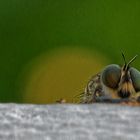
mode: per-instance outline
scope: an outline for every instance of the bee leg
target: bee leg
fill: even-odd
[[[113,99],[106,97],[101,97],[97,99],[96,102],[103,103],[120,103],[123,102],[119,99]]]
[[[138,96],[137,101],[138,102],[140,103],[140,96]]]
[[[112,100],[109,96],[99,96],[101,97],[97,97],[95,98],[96,102],[101,103],[112,103],[113,102],[113,98]]]
[[[132,97],[133,100],[139,102],[140,104],[140,92],[136,92],[138,93],[135,93]]]
[[[119,99],[113,99],[107,96],[101,96],[103,97],[98,97],[96,98],[96,102],[101,103],[124,103],[133,102],[134,100],[126,98],[124,99],[120,98],[122,99],[118,98]]]

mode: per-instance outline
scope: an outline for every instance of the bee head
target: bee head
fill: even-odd
[[[136,59],[137,55],[135,56],[127,63],[126,62],[124,54],[122,52],[122,54],[124,61],[124,66],[121,68],[119,65],[115,64],[108,65],[102,72],[101,78],[102,82],[105,86],[117,91],[118,92],[118,96],[122,98],[126,98],[130,96],[131,94],[132,93],[136,91],[140,91],[140,72],[134,68],[129,66],[131,65],[130,64]]]

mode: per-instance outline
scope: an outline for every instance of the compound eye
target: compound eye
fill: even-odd
[[[114,64],[110,64],[112,65],[108,65],[107,68],[106,66],[102,73],[102,76],[101,76],[103,84],[106,85],[106,86],[114,89],[117,88],[120,80],[121,74],[121,69],[118,65]]]
[[[132,67],[131,67],[129,71],[130,71],[131,79],[134,87],[136,91],[140,91],[140,72],[136,69]]]

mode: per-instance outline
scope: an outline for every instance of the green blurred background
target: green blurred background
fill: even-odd
[[[121,56],[121,52],[124,52],[127,60],[131,59],[135,54],[139,54],[140,48],[140,0],[119,0],[115,1],[107,0],[58,0],[1,0],[0,3],[0,102],[36,103],[52,103],[61,98],[65,98],[68,102],[72,102],[75,95],[81,93],[90,77],[100,71],[106,65],[111,63],[124,64]],[[139,58],[133,64],[133,66],[140,70],[140,63]]]

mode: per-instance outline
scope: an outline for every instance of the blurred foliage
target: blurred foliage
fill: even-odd
[[[71,48],[78,48],[84,50],[88,50],[93,56],[92,60],[97,59],[96,63],[100,63],[98,68],[109,63],[115,63],[122,64],[121,52],[124,52],[127,60],[128,60],[140,52],[140,40],[139,42],[140,34],[140,17],[139,19],[140,11],[140,0],[119,0],[115,1],[107,0],[76,0],[78,1],[72,0],[67,1],[63,0],[6,0],[1,0],[0,3],[0,70],[0,102],[27,102],[42,103],[42,101],[32,100],[34,97],[34,92],[28,101],[29,97],[25,98],[24,90],[26,84],[22,85],[22,81],[28,81],[27,74],[30,80],[30,78],[38,57],[45,53],[46,56],[45,60],[49,62],[49,55],[52,59],[53,50],[62,50],[68,47],[72,52]],[[51,96],[51,93],[45,93],[48,95],[40,95],[42,98],[44,103],[50,102],[44,99]],[[132,64],[139,69],[140,61],[137,60]],[[86,71],[88,77],[88,72],[91,74],[90,65],[85,65],[88,66],[82,69],[89,69]],[[55,51],[54,57],[59,60],[60,55],[57,56],[57,51]],[[77,65],[76,72],[73,76],[75,79],[79,69]],[[87,64],[88,58],[85,62],[78,66]],[[94,57],[98,51],[99,57]],[[75,57],[79,63],[82,60]],[[85,75],[82,80],[88,80]],[[62,65],[65,72],[66,65]],[[49,65],[46,64],[46,69],[49,69]],[[103,61],[106,57],[109,61]],[[61,69],[56,71],[58,75]],[[55,93],[57,98],[59,91]],[[34,63],[33,67],[28,65]],[[72,61],[70,66],[73,67]],[[65,74],[62,78],[67,77]],[[64,97],[67,93],[63,93]],[[25,76],[26,80],[22,78]],[[84,55],[87,56],[88,52]],[[78,76],[81,77],[82,73]]]

